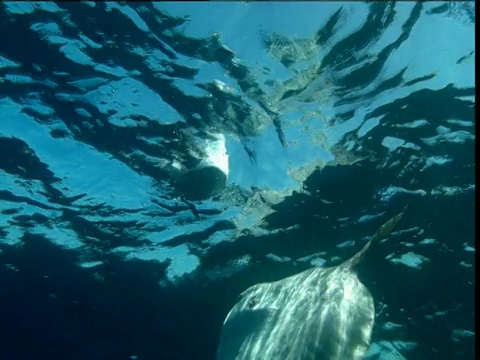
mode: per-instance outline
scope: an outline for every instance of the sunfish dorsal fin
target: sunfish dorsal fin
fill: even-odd
[[[356,267],[360,263],[364,257],[366,253],[372,244],[377,243],[381,240],[385,238],[390,234],[402,217],[404,212],[402,212],[394,216],[385,222],[370,239],[364,247],[357,253],[352,257],[344,262],[339,266],[346,267],[352,269]]]

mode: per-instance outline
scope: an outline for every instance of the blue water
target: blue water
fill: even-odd
[[[316,265],[332,266],[354,254],[382,222],[408,205],[404,218],[390,239],[374,249],[359,274],[374,296],[377,318],[367,359],[473,359],[474,331],[474,62],[474,2],[357,2],[93,3],[0,3],[0,359],[214,359],[222,321],[240,293],[254,283],[279,279]],[[209,143],[219,146],[220,161],[210,150]]]

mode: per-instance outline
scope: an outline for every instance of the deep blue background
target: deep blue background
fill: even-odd
[[[404,217],[389,241],[372,250],[359,275],[374,295],[378,315],[368,359],[473,359],[474,329],[474,4],[470,2],[270,3],[129,3],[1,3],[0,17],[0,359],[168,359],[213,360],[221,324],[241,291],[255,283],[280,279],[315,265],[332,266],[354,254],[385,219],[408,206]],[[203,146],[210,133],[223,135],[230,163],[226,187],[204,197],[213,180],[188,175],[201,164]]]

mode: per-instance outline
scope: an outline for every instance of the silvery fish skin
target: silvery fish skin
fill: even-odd
[[[386,222],[360,251],[350,259],[335,267],[325,268],[316,267],[275,282],[253,285],[241,294],[239,300],[227,315],[222,328],[216,360],[352,360],[363,359],[370,345],[371,335],[374,323],[375,312],[373,299],[368,289],[359,281],[355,269],[371,245],[388,236],[403,215],[401,212]]]

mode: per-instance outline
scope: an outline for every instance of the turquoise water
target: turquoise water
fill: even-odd
[[[359,275],[373,294],[378,315],[368,359],[473,359],[474,327],[473,277],[474,255],[474,61],[474,2],[318,3],[225,2],[195,3],[10,3],[0,4],[0,228],[0,359],[201,359],[214,359],[221,323],[240,292],[254,283],[279,279],[315,265],[332,266],[354,254],[383,221],[408,205],[408,211],[391,239],[377,248]]]

